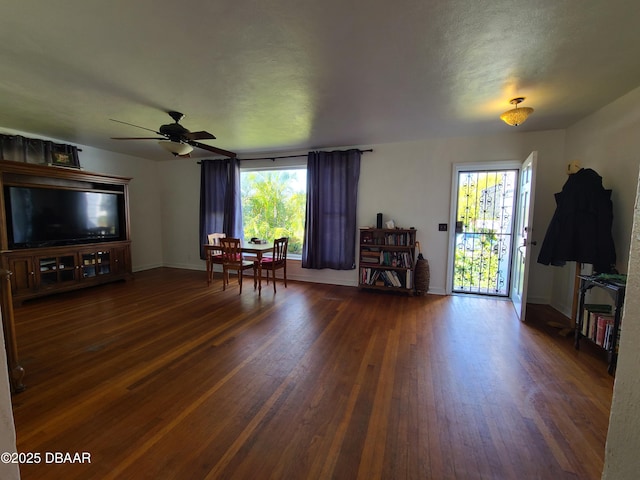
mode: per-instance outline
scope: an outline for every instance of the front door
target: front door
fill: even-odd
[[[509,293],[509,284],[513,242],[513,230],[518,168],[509,169],[496,163],[496,167],[486,168],[480,165],[460,166],[457,170],[455,182],[456,199],[453,244],[452,292],[490,295],[507,297]]]
[[[529,267],[530,261],[531,245],[536,245],[532,238],[533,204],[534,206],[537,152],[533,151],[522,164],[520,175],[516,225],[515,245],[513,263],[513,276],[510,296],[517,314],[521,321],[525,321]]]

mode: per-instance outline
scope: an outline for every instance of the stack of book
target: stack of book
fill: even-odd
[[[390,266],[401,268],[412,268],[413,264],[412,256],[410,252],[401,252],[381,251],[379,257],[379,262],[381,265]]]
[[[413,244],[412,240],[411,233],[407,232],[401,233],[389,233],[385,235],[385,245],[391,245],[404,246]]]
[[[373,250],[364,250],[364,248],[361,252],[361,263],[374,264],[379,264],[380,262],[381,252]]]
[[[613,315],[603,314],[597,314],[596,317],[597,326],[596,329],[596,344],[608,350],[610,349],[611,345],[612,336],[612,332],[614,324],[614,319]]]
[[[382,270],[371,268],[361,268],[361,274],[360,283],[363,285],[384,285],[388,287],[405,288],[411,288],[412,282],[412,273],[409,269],[405,272],[399,272],[392,270]]]
[[[613,327],[613,323],[612,306],[608,304],[585,304],[581,331],[582,335],[603,348],[608,348],[610,344],[611,331]]]

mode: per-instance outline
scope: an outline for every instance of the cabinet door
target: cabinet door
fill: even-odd
[[[33,257],[13,257],[8,259],[8,268],[12,273],[10,278],[12,294],[18,295],[22,292],[29,291],[35,289],[36,283],[35,279],[34,262]]]
[[[115,247],[111,249],[112,261],[112,270],[114,274],[121,274],[130,272],[130,264],[129,246]]]
[[[101,249],[97,250],[84,250],[79,252],[79,257],[81,273],[81,278],[92,278],[103,275],[107,275],[111,273],[111,254],[110,249]]]
[[[76,256],[72,254],[65,255],[57,255],[36,257],[35,261],[36,271],[36,282],[39,288],[53,288],[64,282],[76,282]]]

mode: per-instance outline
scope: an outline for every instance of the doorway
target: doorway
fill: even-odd
[[[514,241],[514,217],[516,209],[519,165],[500,164],[501,168],[472,165],[455,165],[454,186],[454,222],[455,230],[453,235],[451,287],[453,293],[466,293],[508,297],[510,291],[512,252]]]

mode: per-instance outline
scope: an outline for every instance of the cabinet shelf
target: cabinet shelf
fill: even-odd
[[[41,249],[27,249],[3,252],[2,261],[13,274],[10,278],[13,300],[17,303],[40,296],[128,278],[131,277],[130,242],[120,241],[91,246],[82,245]]]

